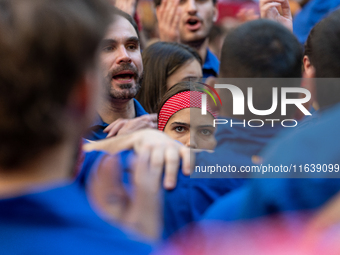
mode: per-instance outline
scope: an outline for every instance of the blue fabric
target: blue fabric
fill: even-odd
[[[322,19],[330,13],[335,10],[340,6],[340,0],[311,0],[306,4],[298,14],[294,17],[293,24],[293,30],[298,39],[301,44],[304,44],[308,37],[310,30]]]
[[[89,178],[91,172],[96,170],[96,166],[93,164],[98,164],[104,156],[110,155],[103,151],[91,151],[84,153],[84,159],[81,167],[81,171],[78,177],[78,181],[86,188]],[[132,184],[131,176],[130,172],[133,166],[132,164],[135,157],[135,154],[133,150],[124,150],[115,154],[118,158],[119,165],[115,166],[122,172],[122,181],[125,185],[126,190],[128,191],[132,189],[131,182]]]
[[[216,200],[222,196],[242,186],[245,180],[238,178],[214,178],[208,173],[198,177],[209,177],[207,178],[191,178],[179,173],[177,185],[175,189],[171,191],[165,191],[164,220],[164,237],[166,238],[179,229],[191,222],[199,220],[207,208]],[[196,166],[206,166],[219,164],[221,166],[229,164],[238,167],[242,165],[254,165],[251,159],[253,155],[257,155],[264,147],[278,132],[282,130],[282,126],[264,126],[261,128],[239,127],[232,127],[225,125],[219,125],[216,134],[216,138],[218,142],[214,153],[202,152],[196,155]]]
[[[217,77],[219,72],[220,61],[218,59],[212,52],[207,49],[207,53],[205,61],[202,68],[203,76],[203,78],[208,78],[209,76],[213,76]]]
[[[204,220],[221,220],[228,221],[253,218],[286,211],[314,209],[322,205],[340,190],[340,179],[314,178],[312,177],[322,177],[323,173],[319,175],[315,175],[315,173],[304,174],[305,179],[291,179],[287,178],[267,179],[254,179],[246,185],[241,188],[222,198],[209,208],[204,216]],[[267,148],[264,152],[264,163],[274,165],[287,165],[294,164],[298,165],[311,164],[340,164],[340,138],[339,134],[340,120],[340,104],[322,113],[321,117],[318,117],[318,122],[298,129],[294,132],[288,133],[278,141]]]
[[[21,196],[0,200],[0,244],[1,254],[55,254],[57,255],[64,254],[149,254],[152,250],[151,246],[143,243],[134,236],[129,235],[100,219],[91,208],[87,199],[84,187],[79,179],[71,184],[66,184],[46,190]]]
[[[98,113],[96,119],[94,122],[89,128],[88,132],[87,133],[84,137],[86,139],[94,141],[105,139],[107,135],[108,134],[103,132],[103,131],[109,124],[104,122]],[[134,101],[136,116],[134,117],[140,117],[140,116],[148,114],[141,105],[136,99],[133,99]]]

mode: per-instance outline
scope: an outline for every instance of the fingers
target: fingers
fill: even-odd
[[[279,7],[282,5],[279,3],[275,2],[271,2],[266,4],[261,7],[261,17],[264,18],[272,19],[276,19],[276,18],[279,14],[277,7]]]
[[[168,3],[168,0],[162,0],[160,5],[157,7],[156,12],[162,14],[163,14],[164,11]],[[158,19],[158,16],[157,17]]]
[[[113,220],[118,221],[122,218],[128,196],[122,184],[121,179],[121,172],[119,168],[118,159],[112,156],[103,157],[99,166],[95,171],[93,171],[87,187],[88,194],[92,205],[97,212],[109,220]]]
[[[190,148],[188,148],[184,146],[182,146],[180,150],[180,156],[182,159],[182,171],[184,175],[190,175],[192,168],[193,165],[194,167],[195,158],[195,154],[192,152],[191,152]]]
[[[153,181],[153,185],[154,183],[156,189],[159,190],[161,181],[161,177],[163,172],[164,161],[165,155],[165,149],[166,148],[157,146],[151,149],[150,164],[150,171],[152,174],[150,175],[154,178]]]
[[[241,22],[245,22],[254,20],[259,19],[259,16],[254,9],[243,8],[237,13],[237,17]]]
[[[121,121],[117,123],[112,127],[107,136],[107,138],[115,136],[123,127],[127,122],[129,120],[121,120]]]
[[[106,127],[103,131],[103,132],[107,133],[116,125],[124,119],[118,118],[120,119],[118,119],[114,121]]]
[[[259,4],[260,6],[261,7],[266,4],[276,2],[276,3],[280,3],[280,4],[286,0],[260,0]]]
[[[175,18],[178,5],[179,1],[180,0],[171,0],[168,5],[166,11],[165,9],[166,14],[167,22],[170,26],[172,24]]]
[[[163,166],[164,156],[162,156],[163,152],[159,153],[151,147],[146,146],[143,150],[139,153],[135,162],[134,177],[136,188],[139,190],[140,194],[157,194],[160,189],[161,178],[163,171]]]
[[[293,31],[292,17],[288,0],[260,0],[260,6],[261,18],[265,18],[273,20],[278,22],[290,30]],[[279,6],[281,9],[282,15],[281,15],[278,10]]]
[[[180,159],[180,155],[177,148],[175,147],[169,146],[165,151],[165,173],[164,178],[163,185],[165,189],[171,189],[175,188],[177,181],[178,172]]]
[[[174,16],[172,24],[172,30],[176,31],[178,29],[181,15],[181,11],[182,13],[181,9],[177,8],[175,13]]]
[[[125,125],[118,130],[117,135],[129,134],[137,131],[143,129],[151,128],[154,129],[156,128],[156,124],[155,123],[148,120],[139,120],[137,121],[131,120],[127,122],[126,121]]]
[[[284,0],[282,3],[281,8],[282,6],[282,14],[285,18],[290,19],[292,20],[292,16],[290,6],[288,0]]]
[[[135,190],[134,199],[131,204],[129,212],[126,214],[127,220],[131,225],[133,227],[145,235],[155,239],[159,238],[161,231],[161,206],[159,193],[160,189],[160,184],[162,171],[154,171],[150,165],[151,152],[151,148],[146,148],[139,154],[135,164],[134,178],[135,182]]]
[[[157,122],[157,114],[150,114],[148,115],[144,115],[149,117],[148,118],[148,119],[153,122]]]
[[[149,166],[150,156],[151,154],[150,149],[147,148],[140,153],[139,153],[134,163],[135,169],[135,176],[140,179],[140,176],[144,178],[144,176],[148,174],[149,170]]]
[[[179,23],[180,15],[179,16],[180,11],[178,7],[179,3],[179,0],[163,0],[160,6],[157,8],[156,13],[158,22],[159,34],[161,41],[179,41],[179,36],[178,27]]]

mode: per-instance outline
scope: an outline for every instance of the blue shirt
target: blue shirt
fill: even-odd
[[[84,138],[90,140],[94,141],[101,140],[106,138],[107,135],[108,134],[103,132],[104,130],[109,124],[104,122],[100,116],[98,114],[95,121],[90,127],[87,133]],[[136,116],[134,117],[140,117],[140,116],[148,114],[141,105],[136,99],[133,99],[134,101]]]
[[[147,254],[151,253],[151,246],[145,244],[135,236],[127,234],[115,227],[107,223],[97,216],[90,206],[85,193],[84,185],[78,179],[70,184],[65,184],[52,188],[20,196],[0,200],[0,246],[1,254],[54,254],[58,255],[63,254],[124,254]],[[94,162],[85,162],[88,168],[92,166]]]
[[[209,76],[213,76],[217,77],[219,72],[220,61],[218,59],[208,48],[206,56],[205,61],[202,68],[203,76],[203,78],[208,78]]]
[[[297,37],[300,43],[304,44],[308,36],[310,31],[318,22],[340,6],[340,0],[311,0],[305,5],[299,13],[297,13],[293,20],[293,27],[294,33]]]
[[[304,174],[302,179],[293,179],[286,175],[285,178],[267,179],[254,179],[241,188],[225,196],[219,200],[209,208],[204,216],[204,220],[220,220],[229,221],[241,219],[249,219],[286,211],[297,210],[305,210],[318,208],[326,202],[340,190],[340,181],[339,176],[340,172],[334,174],[334,178],[329,179],[325,178],[314,178],[317,177],[330,177],[324,173],[317,174],[308,172]],[[340,164],[340,138],[339,134],[340,120],[340,105],[333,107],[322,113],[318,123],[300,128],[294,132],[288,133],[283,137],[268,147],[264,152],[264,164],[279,165],[283,165],[326,164]]]
[[[180,171],[176,188],[170,191],[165,191],[164,220],[164,237],[168,237],[179,229],[191,222],[199,220],[207,208],[216,200],[222,196],[242,186],[245,180],[240,178],[234,178],[225,174],[213,176],[208,173],[194,173],[196,178],[184,176]],[[202,152],[196,155],[196,166],[217,166],[232,165],[238,168],[242,165],[253,166],[252,156],[257,155],[278,132],[282,130],[282,126],[276,126],[272,127],[266,125],[261,128],[241,127],[235,126],[231,128],[226,125],[219,125],[216,134],[216,138],[218,142],[214,153]]]

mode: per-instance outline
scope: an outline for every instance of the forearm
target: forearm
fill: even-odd
[[[122,135],[109,138],[101,140],[96,142],[88,143],[83,145],[83,150],[86,151],[92,151],[96,150],[105,151],[111,154],[115,154],[119,152],[119,151],[131,149],[133,148],[135,140],[135,133],[131,133],[131,134]]]

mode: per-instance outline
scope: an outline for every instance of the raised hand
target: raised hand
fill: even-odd
[[[150,155],[149,151],[144,151],[138,155],[133,172],[133,192],[127,192],[122,182],[121,173],[117,158],[113,156],[107,156],[103,158],[99,167],[91,175],[87,188],[89,198],[96,212],[109,222],[121,224],[124,228],[129,228],[152,239],[157,239],[160,237],[161,223],[161,214],[160,185],[162,172],[149,165]]]
[[[137,0],[111,0],[112,4],[119,9],[127,13],[131,16],[133,17],[135,15],[137,3]]]
[[[244,22],[246,22],[254,20],[261,18],[260,17],[256,12],[254,9],[244,8],[238,12],[236,16],[239,21],[243,23]]]
[[[179,26],[181,10],[178,6],[180,0],[162,0],[162,1],[161,5],[157,7],[156,12],[158,22],[159,36],[161,41],[172,42],[179,42]]]
[[[288,0],[260,0],[260,10],[261,18],[264,18],[276,21],[280,23],[286,27],[293,32],[292,16]],[[281,6],[282,13],[279,12],[278,8],[280,8]]]

